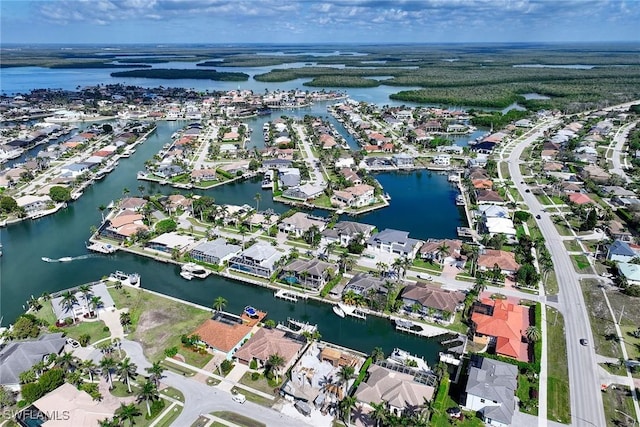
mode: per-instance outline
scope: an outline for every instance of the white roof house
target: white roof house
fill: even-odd
[[[195,238],[187,235],[181,235],[175,232],[168,232],[170,233],[165,233],[158,236],[148,242],[147,247],[158,250],[164,251],[176,249],[182,251],[195,243]]]
[[[263,277],[270,277],[276,270],[278,261],[285,255],[271,245],[263,242],[259,242],[233,257],[229,261],[229,269],[236,270],[246,273]]]
[[[508,218],[490,217],[485,219],[485,226],[487,230],[490,235],[499,234],[501,233],[506,235],[508,237],[515,237],[517,233],[514,227],[512,220]]]

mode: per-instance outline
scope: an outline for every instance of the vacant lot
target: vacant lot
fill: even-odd
[[[636,422],[623,414],[623,413],[633,417],[635,413],[630,389],[627,387],[619,385],[615,385],[615,390],[612,386],[604,393],[602,394],[607,426],[614,427],[632,427]]]
[[[198,325],[211,316],[211,312],[207,311],[157,295],[139,289],[125,288],[118,290],[114,288],[109,288],[110,293],[116,304],[117,308],[128,307],[132,318],[131,337],[143,345],[146,356],[151,360],[156,360],[164,358],[164,349],[174,346],[178,347],[186,362],[201,367],[210,359],[211,355],[201,355],[189,350],[181,348],[180,337],[184,334],[191,334]]]
[[[548,378],[547,389],[548,419],[567,424],[571,421],[570,406],[570,397],[567,361],[566,341],[563,316],[553,308],[547,307],[547,336],[548,344],[547,351],[548,363]]]
[[[589,316],[594,339],[594,346],[597,354],[610,357],[617,358],[622,356],[620,345],[617,338],[614,322],[601,290],[598,286],[599,281],[591,279],[581,281],[582,291]],[[616,307],[612,302],[612,306]]]

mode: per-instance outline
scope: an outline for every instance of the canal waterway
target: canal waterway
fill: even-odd
[[[0,259],[0,309],[4,325],[12,322],[23,310],[22,306],[31,295],[38,296],[45,292],[52,292],[96,280],[116,270],[141,273],[142,287],[210,307],[216,296],[222,296],[229,301],[228,310],[239,313],[245,305],[252,305],[269,312],[269,317],[277,321],[285,321],[287,317],[318,324],[324,339],[366,352],[379,345],[389,352],[393,347],[400,347],[424,356],[433,364],[440,347],[437,342],[395,332],[390,321],[370,316],[367,322],[350,318],[342,319],[334,315],[329,305],[316,302],[302,302],[294,304],[273,298],[272,291],[213,275],[203,281],[186,281],[179,277],[178,267],[125,253],[118,253],[108,256],[88,253],[84,245],[90,234],[90,227],[100,222],[99,206],[122,197],[124,188],[130,189],[131,195],[136,195],[141,184],[150,192],[174,192],[169,188],[136,180],[136,172],[143,168],[144,161],[152,157],[184,123],[178,122],[158,122],[158,127],[130,158],[123,158],[115,172],[86,189],[83,196],[55,215],[15,224],[0,230],[0,240],[4,247],[4,254]],[[443,236],[452,237],[459,219],[451,195],[452,188],[446,181],[446,177],[425,171],[417,174],[381,173],[378,177],[392,197],[392,206],[357,219],[382,227],[394,227],[411,231],[413,237]],[[201,193],[212,195],[218,203],[253,204],[253,196],[262,191],[261,209],[271,208],[278,212],[284,212],[289,207],[272,201],[269,193],[261,189],[259,179],[222,186]],[[41,261],[42,256],[56,259],[70,256],[75,258],[70,262],[49,263]],[[435,206],[450,212],[438,220],[428,208]],[[409,214],[418,206],[425,206],[425,211],[419,215]]]

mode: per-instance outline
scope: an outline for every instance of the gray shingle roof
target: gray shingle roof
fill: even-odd
[[[517,387],[517,366],[486,358],[474,356],[471,361],[471,366],[469,372],[469,376],[465,392],[469,394],[483,398],[487,401],[487,405],[482,411],[485,416],[506,424],[510,424],[515,408],[515,401],[514,394]]]
[[[0,349],[0,384],[5,385],[19,384],[19,374],[30,369],[37,363],[50,354],[59,354],[64,347],[66,340],[63,336],[63,333],[41,335],[37,340],[13,342],[7,344],[4,348]]]

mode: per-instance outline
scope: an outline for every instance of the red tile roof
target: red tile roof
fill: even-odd
[[[234,324],[232,325],[208,319],[196,329],[193,333],[199,336],[201,340],[211,347],[226,353],[230,351],[242,340],[249,334],[252,328],[244,324]]]
[[[526,329],[530,326],[529,319],[529,308],[527,307],[515,304],[506,300],[493,300],[489,298],[482,298],[481,303],[493,307],[493,315],[489,315],[478,312],[472,314],[472,321],[475,326],[475,334],[496,337],[496,353],[514,358],[521,361],[529,362],[527,344],[523,339]]]

